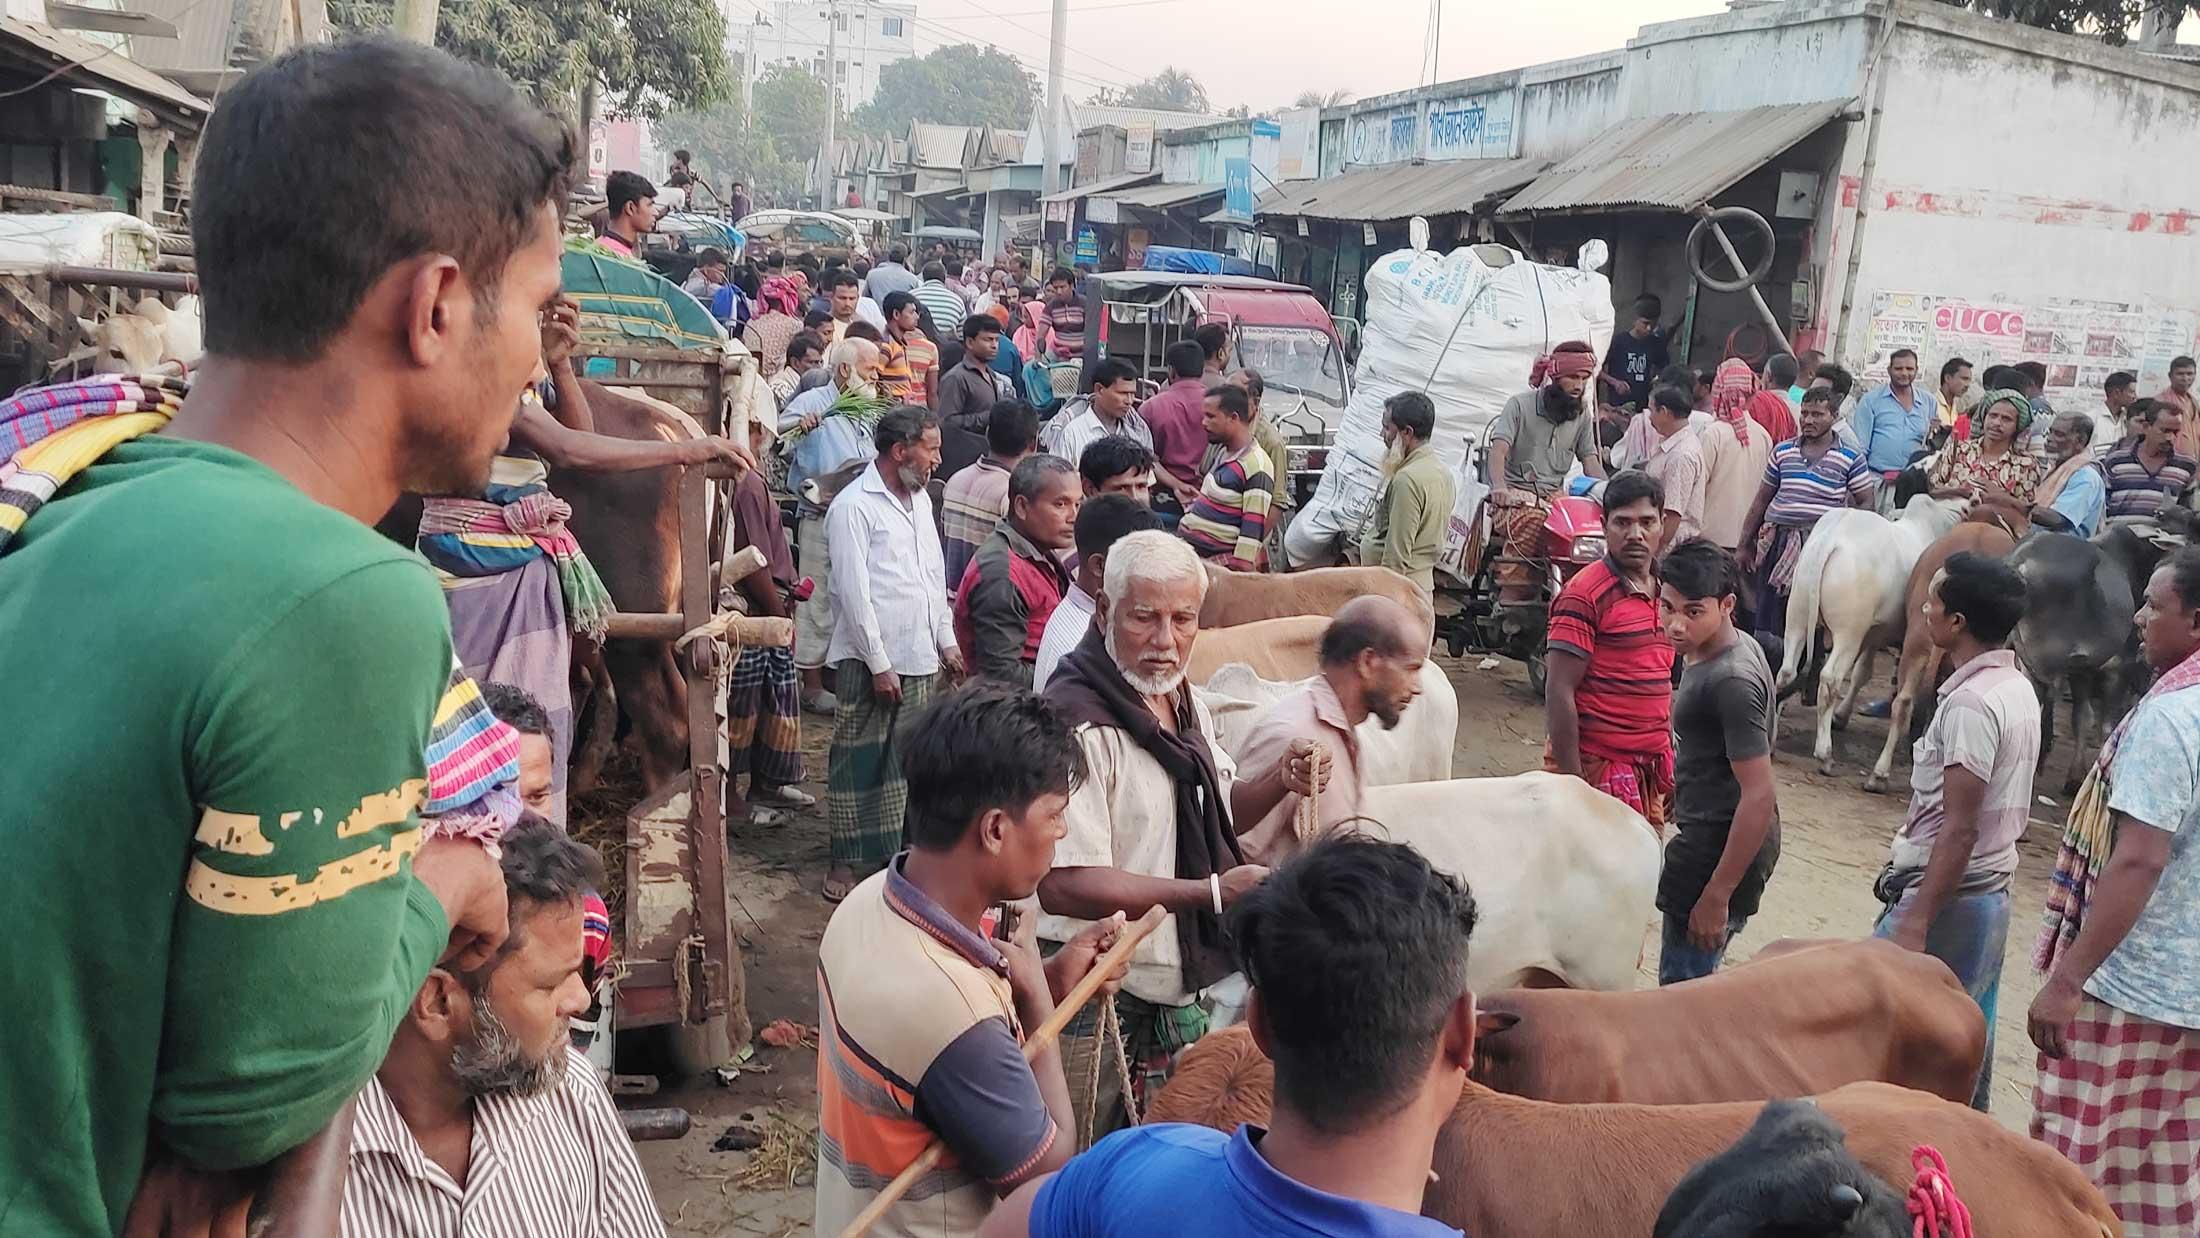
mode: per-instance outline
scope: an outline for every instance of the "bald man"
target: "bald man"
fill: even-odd
[[[1240,768],[1266,768],[1280,758],[1294,739],[1315,739],[1329,754],[1329,774],[1317,802],[1318,824],[1324,833],[1363,812],[1363,786],[1356,728],[1372,715],[1387,729],[1396,727],[1405,708],[1418,696],[1426,645],[1418,619],[1392,598],[1371,595],[1356,598],[1343,605],[1324,631],[1319,649],[1320,673],[1274,705],[1256,724],[1239,757]],[[1287,793],[1241,840],[1249,862],[1276,863],[1300,849],[1291,825],[1302,797]]]

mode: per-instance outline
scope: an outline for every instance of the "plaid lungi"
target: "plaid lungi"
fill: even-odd
[[[1182,1050],[1206,1034],[1209,1027],[1209,1013],[1196,1001],[1181,1007],[1161,1006],[1119,991],[1115,999],[1135,1101],[1142,1116],[1150,1100],[1170,1078]],[[1081,1141],[1089,1123],[1094,1141],[1128,1125],[1128,1112],[1122,1101],[1121,1080],[1111,1046],[1100,1038],[1098,1000],[1087,1004],[1065,1027],[1060,1042],[1065,1080],[1071,1093],[1080,1152],[1090,1145]],[[1098,1058],[1097,1098],[1093,1096],[1092,1073],[1096,1054]],[[1098,1119],[1088,1118],[1088,1109],[1098,1111]]]
[[[1622,802],[1645,818],[1662,842],[1668,821],[1675,784],[1672,754],[1668,752],[1642,755],[1629,760],[1617,760],[1586,752],[1579,752],[1583,780],[1596,789]],[[1544,770],[1559,773],[1553,750],[1547,740],[1543,760]]]
[[[726,703],[726,731],[729,775],[751,774],[754,785],[788,786],[803,780],[798,676],[790,649],[783,647],[745,648],[730,673]]]
[[[2030,1134],[2070,1159],[2096,1183],[2124,1225],[2125,1238],[2189,1238],[2200,1231],[2200,1031],[2158,1023],[2087,996],[2082,998],[2064,1058],[2041,1058]]]
[[[906,783],[894,745],[896,727],[922,709],[933,693],[937,675],[901,675],[902,702],[897,706],[880,701],[874,694],[871,673],[861,659],[844,659],[835,666],[837,707],[829,756],[828,779],[831,862],[851,866],[861,875],[876,870],[902,849]]]

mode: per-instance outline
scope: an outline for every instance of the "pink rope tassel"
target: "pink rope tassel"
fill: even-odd
[[[1912,1160],[1917,1176],[1907,1195],[1907,1209],[1913,1220],[1913,1238],[1975,1238],[1969,1210],[1957,1196],[1944,1159],[1937,1149],[1928,1144],[1913,1148]]]

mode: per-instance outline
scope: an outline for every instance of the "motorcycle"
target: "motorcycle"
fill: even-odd
[[[1564,585],[1583,568],[1604,556],[1606,548],[1600,500],[1587,494],[1563,494],[1553,499],[1534,546],[1522,548],[1503,545],[1496,540],[1495,523],[1486,500],[1476,521],[1492,531],[1463,591],[1443,590],[1458,597],[1459,609],[1438,620],[1435,633],[1455,659],[1470,650],[1492,653],[1526,662],[1530,689],[1541,696],[1547,683],[1546,636],[1550,605]],[[1499,580],[1501,565],[1517,565],[1512,590],[1520,593],[1519,575],[1526,575],[1530,582],[1528,595],[1505,598],[1506,585]]]

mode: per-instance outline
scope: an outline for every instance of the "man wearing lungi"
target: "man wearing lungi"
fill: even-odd
[[[1580,341],[1563,342],[1538,364],[1529,390],[1511,397],[1491,429],[1486,460],[1493,530],[1502,538],[1506,559],[1534,558],[1551,501],[1576,463],[1589,478],[1605,477],[1592,398],[1587,395],[1597,359],[1590,345]],[[1522,601],[1532,594],[1533,572],[1520,563],[1500,563],[1497,574],[1505,601]]]
[[[827,901],[837,903],[867,874],[881,867],[902,848],[906,785],[895,750],[895,728],[932,698],[942,671],[959,677],[964,671],[945,588],[944,557],[927,487],[940,461],[939,421],[926,409],[902,404],[883,415],[873,434],[875,461],[835,497],[825,519],[834,604],[834,626],[826,661],[834,670],[835,722],[829,755],[830,865],[823,890]]]
[[[2187,1238],[2200,1230],[2200,937],[2200,690],[2200,584],[2200,548],[2186,548],[2163,562],[2150,579],[2137,619],[2144,654],[2160,678],[2109,738],[2073,806],[2049,890],[2047,919],[2035,958],[2048,977],[2028,1011],[2029,1034],[2042,1053],[2030,1132],[2088,1172],[2123,1222],[2126,1238]]]
[[[742,801],[733,785],[745,771],[750,777],[745,799],[760,823],[767,823],[769,809],[808,807],[815,798],[795,786],[803,777],[798,676],[790,647],[745,647],[730,674],[725,707],[729,783],[726,798],[730,820]],[[750,470],[734,485],[730,549],[754,546],[765,556],[767,567],[742,579],[736,586],[749,604],[749,614],[762,617],[789,617],[788,589],[795,582],[795,568],[780,509],[771,497],[761,470]],[[773,427],[760,419],[749,426],[751,452],[761,459],[767,455]]]

